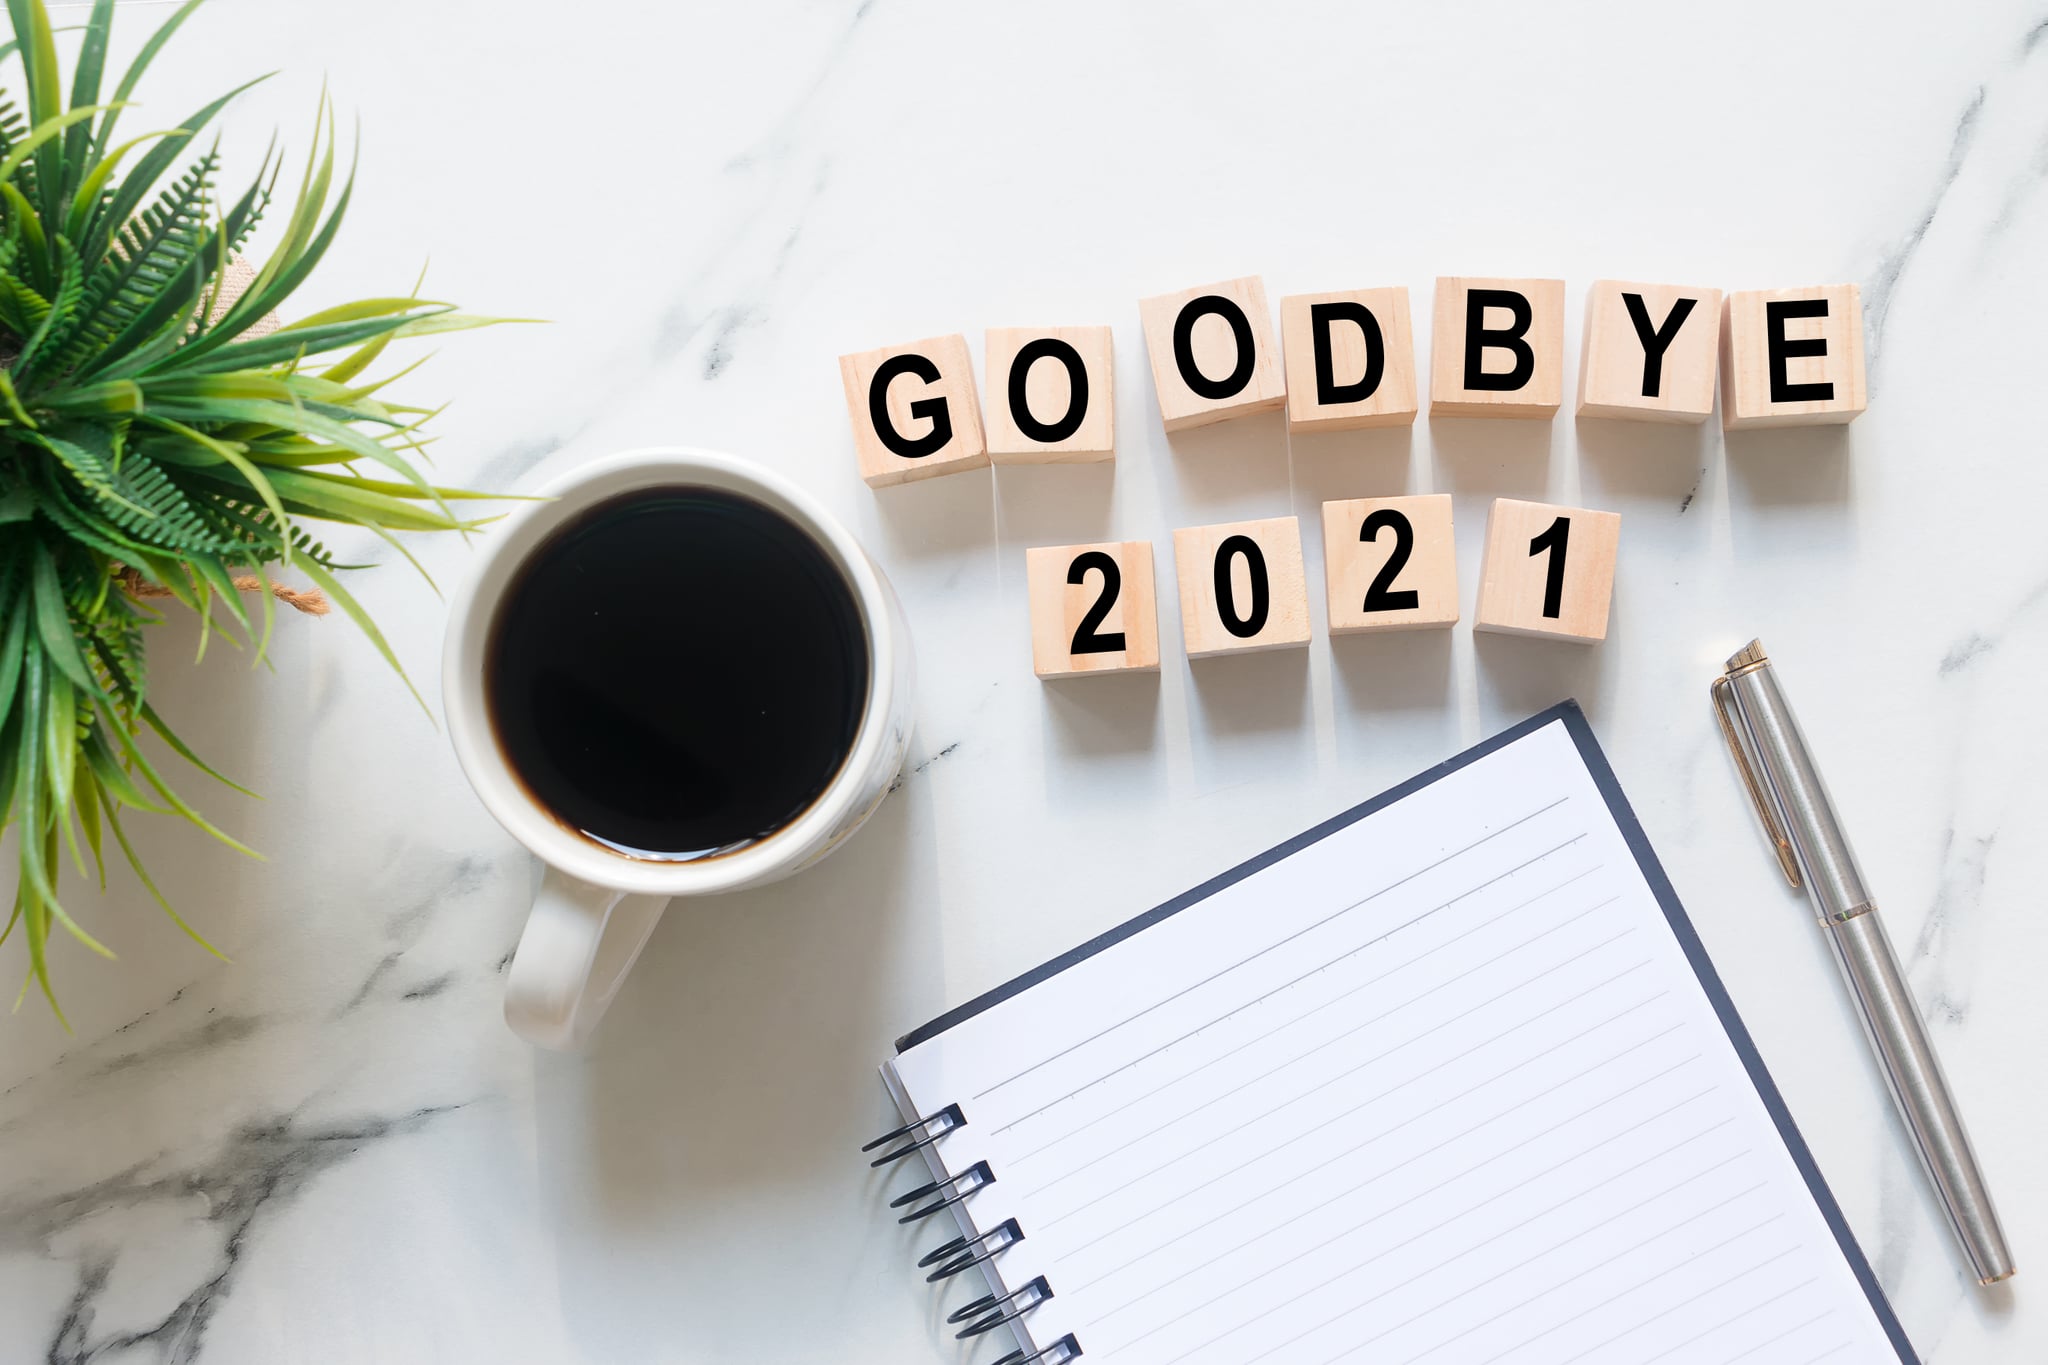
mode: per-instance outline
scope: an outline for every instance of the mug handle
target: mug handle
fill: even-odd
[[[504,1017],[515,1033],[540,1046],[556,1050],[581,1048],[605,1013],[668,903],[668,897],[629,894],[584,883],[548,866],[508,972]]]

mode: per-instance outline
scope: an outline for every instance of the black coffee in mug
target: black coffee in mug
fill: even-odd
[[[641,490],[599,504],[559,529],[527,561],[499,606],[487,652],[485,687],[494,727],[508,763],[537,802],[568,828],[631,856],[684,862],[735,851],[789,824],[826,790],[852,749],[870,688],[868,643],[859,606],[843,575],[808,533],[774,510],[739,495],[703,488]]]

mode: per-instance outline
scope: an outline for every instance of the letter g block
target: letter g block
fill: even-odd
[[[839,360],[861,478],[876,488],[987,466],[989,462],[977,400],[971,359],[963,336],[956,334],[843,357]]]

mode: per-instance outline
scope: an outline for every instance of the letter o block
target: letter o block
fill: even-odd
[[[1157,671],[1160,662],[1153,552],[1150,541],[1029,548],[1026,568],[1034,670],[1042,680],[1106,672]]]
[[[1311,634],[1298,518],[1286,517],[1175,530],[1174,547],[1178,592],[1186,652],[1191,658],[1307,645]]]
[[[1303,434],[1412,424],[1419,413],[1407,288],[1397,287],[1286,297],[1280,305],[1289,433]]]
[[[1588,291],[1585,331],[1579,377],[1578,415],[1615,419],[1680,423],[1700,423],[1713,413],[1722,292],[1711,288],[1629,283],[1596,280]]]
[[[874,489],[989,465],[976,396],[972,365],[964,337],[957,334],[841,357],[839,362],[861,476]]]
[[[1559,280],[1439,277],[1436,286],[1432,340],[1431,415],[1548,419],[1560,409],[1562,401],[1563,282]]]
[[[1248,277],[1141,300],[1140,314],[1164,429],[1170,433],[1281,407],[1287,392],[1274,342],[1265,292],[1259,277]]]
[[[1621,517],[1615,513],[1498,498],[1493,505],[1486,535],[1474,629],[1595,644],[1606,636]]]
[[[1727,297],[1722,331],[1723,425],[1726,430],[1847,423],[1863,412],[1867,405],[1863,320],[1859,289],[1853,284],[1800,289],[1734,292]]]
[[[989,328],[985,342],[986,433],[989,456],[995,464],[1085,463],[1114,459],[1114,363],[1110,327]]]

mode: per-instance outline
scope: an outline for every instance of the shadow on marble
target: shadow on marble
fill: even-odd
[[[1007,548],[1091,543],[1139,537],[1120,533],[1112,518],[1116,466],[1112,461],[1093,464],[1004,466],[995,471],[995,527],[998,541]]]
[[[1760,506],[1809,506],[1819,504],[1848,504],[1853,492],[1849,426],[1832,425],[1724,432],[1731,500]]]
[[[1161,486],[1161,505],[1169,510],[1170,527],[1210,524],[1271,515],[1287,504],[1292,476],[1283,413],[1268,411],[1167,435],[1171,456],[1154,467]]]
[[[1042,690],[1045,717],[1043,773],[1048,804],[1055,809],[1091,809],[1105,806],[1128,807],[1135,799],[1164,795],[1167,746],[1163,742],[1160,697],[1162,682],[1157,672],[1045,680]]]
[[[1433,457],[1441,477],[1437,491],[1542,501],[1549,496],[1549,479],[1554,421],[1438,417],[1429,419]]]
[[[1710,446],[1709,423],[1677,424],[1626,421],[1587,417],[1574,420],[1584,505],[1612,509],[1617,500],[1635,498],[1666,504],[1672,512],[1689,503],[1704,484]]]
[[[868,1216],[906,1251],[929,1236],[874,1217],[881,1191],[900,1185],[901,1171],[864,1173],[858,1147],[886,1125],[889,1109],[873,1070],[894,1036],[940,1011],[944,990],[938,900],[912,891],[938,882],[931,779],[913,774],[849,843],[827,860],[787,880],[733,895],[674,902],[586,1056],[534,1053],[538,1178],[561,1253],[557,1270],[564,1319],[595,1360],[671,1360],[674,1342],[649,1339],[643,1323],[675,1301],[680,1283],[700,1302],[747,1303],[766,1272],[789,1284],[826,1284],[845,1271],[846,1246],[812,1236],[814,1229]]]
[[[1450,702],[1454,628],[1331,636],[1330,649],[1340,701],[1353,711],[1441,713]]]
[[[1477,662],[1482,705],[1509,719],[1534,714],[1568,698],[1575,698],[1592,720],[1600,721],[1608,660],[1617,657],[1615,612],[1606,642],[1589,645],[1567,641],[1507,635],[1494,632],[1474,632],[1474,651]]]
[[[971,554],[993,544],[995,528],[994,492],[990,469],[978,469],[872,490],[875,515],[882,528],[881,543],[874,547],[887,566],[891,556],[922,559]]]
[[[1211,791],[1287,773],[1306,773],[1314,770],[1314,727],[1310,711],[1310,649],[1285,649],[1188,661],[1192,685],[1187,689],[1192,762],[1198,789]]]
[[[1411,490],[1413,479],[1414,426],[1410,425],[1343,432],[1293,435],[1288,438],[1297,498],[1309,501],[1318,506],[1324,501],[1401,495]]]

